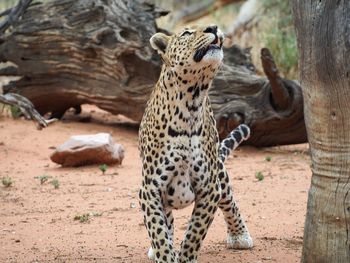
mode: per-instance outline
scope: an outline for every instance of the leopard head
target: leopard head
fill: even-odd
[[[181,72],[186,69],[198,70],[202,68],[211,68],[211,70],[216,71],[221,64],[223,57],[223,52],[222,48],[224,37],[223,33],[214,25],[209,26],[195,26],[187,27],[176,34],[169,36],[162,33],[157,33],[151,37],[150,41],[151,45],[160,55],[166,66],[170,67],[177,72]]]

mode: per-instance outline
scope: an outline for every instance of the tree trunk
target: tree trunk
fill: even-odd
[[[53,117],[61,117],[67,109],[84,104],[94,104],[103,109],[115,114],[122,114],[136,121],[141,120],[147,100],[153,87],[159,76],[161,61],[149,45],[149,38],[158,30],[154,19],[165,13],[145,0],[130,1],[126,0],[54,0],[47,3],[29,7],[20,20],[13,24],[12,31],[3,36],[0,42],[0,61],[5,62],[10,61],[17,66],[1,69],[0,74],[11,74],[23,77],[4,87],[4,92],[17,92],[31,100],[41,114],[51,112]],[[268,79],[252,73],[253,68],[247,52],[237,47],[225,51],[226,56],[225,65],[214,82],[210,95],[221,139],[240,123],[246,123],[252,127],[252,137],[246,143],[257,147],[306,142],[306,135],[303,116],[303,103],[300,86],[296,82],[280,78],[271,54],[263,50],[262,59]]]
[[[350,0],[330,0],[314,1],[294,0],[292,5],[300,55],[300,63],[301,81],[305,102],[305,118],[308,137],[311,149],[312,167],[312,179],[309,193],[304,238],[302,262],[309,263],[350,263],[350,131],[350,40]]]

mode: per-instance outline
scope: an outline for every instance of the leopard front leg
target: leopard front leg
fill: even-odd
[[[169,235],[170,243],[173,246],[174,227],[174,219],[172,211],[170,208],[165,208],[166,225],[167,225]],[[149,249],[147,254],[149,259],[154,260],[155,260],[155,253],[153,248],[152,245],[151,246]]]
[[[150,238],[151,242],[152,250],[150,251],[153,255],[155,263],[176,263],[176,255],[173,249],[172,233],[170,233],[169,229],[166,222],[167,220],[163,205],[162,204],[161,197],[157,188],[150,185],[144,184],[139,193],[141,208],[143,212],[144,218],[144,222]]]
[[[221,188],[221,199],[219,202],[219,207],[222,211],[227,225],[227,233],[228,231],[227,243],[229,248],[242,249],[248,249],[253,247],[253,241],[243,218],[242,218],[233,196],[233,192],[229,177],[222,163],[219,164],[220,170],[219,177]]]
[[[221,194],[219,186],[217,183],[208,183],[206,188],[200,190],[200,194],[197,195],[195,204],[190,221],[185,234],[185,237],[181,244],[181,249],[178,256],[178,263],[196,263],[199,251],[203,241],[212,222],[214,218],[215,213],[217,209],[217,205]]]

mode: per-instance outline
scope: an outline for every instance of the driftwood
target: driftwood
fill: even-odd
[[[259,13],[261,12],[262,6],[261,0],[246,0],[242,5],[238,14],[234,19],[228,29],[226,33],[226,39],[227,37],[226,43],[231,42],[231,43],[235,41],[235,39],[240,39],[244,33],[245,32],[255,24],[259,19]]]
[[[203,17],[209,14],[214,11],[219,9],[229,4],[230,4],[243,1],[244,0],[210,0],[208,1],[204,1],[200,2],[196,1],[195,3],[188,5],[184,5],[181,9],[176,11],[171,14],[171,21],[173,25],[175,25],[179,23],[186,24],[186,23],[190,23]]]
[[[37,124],[37,128],[40,129],[47,127],[49,124],[57,120],[58,119],[53,119],[47,120],[36,111],[32,103],[26,98],[18,94],[8,93],[4,95],[0,95],[0,103],[6,104],[11,106],[15,106],[19,108],[25,117],[25,118],[30,119],[36,122]]]
[[[13,24],[12,31],[4,35],[0,47],[0,62],[12,61],[17,67],[3,69],[0,74],[7,74],[10,70],[12,75],[23,76],[19,80],[11,82],[3,88],[5,92],[18,92],[31,100],[39,112],[43,114],[50,112],[56,117],[62,116],[67,109],[84,104],[94,104],[103,109],[115,114],[122,114],[136,121],[140,121],[148,98],[153,87],[159,76],[161,62],[149,45],[149,39],[158,29],[155,23],[156,18],[166,13],[144,0],[133,1],[123,0],[55,0],[47,3],[29,7],[20,20]],[[257,146],[266,146],[306,142],[306,133],[304,124],[301,88],[293,81],[280,78],[272,56],[264,49],[262,59],[268,78],[258,76],[254,74],[254,67],[249,60],[249,55],[244,50],[234,47],[225,51],[226,57],[225,64],[215,81],[210,94],[221,138],[238,124],[246,123],[252,127],[252,137],[246,143]]]

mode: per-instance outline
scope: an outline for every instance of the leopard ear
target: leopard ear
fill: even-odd
[[[150,40],[150,43],[153,49],[155,49],[158,53],[162,55],[165,54],[166,49],[168,45],[168,43],[170,39],[170,37],[162,33],[157,33],[153,35]]]

